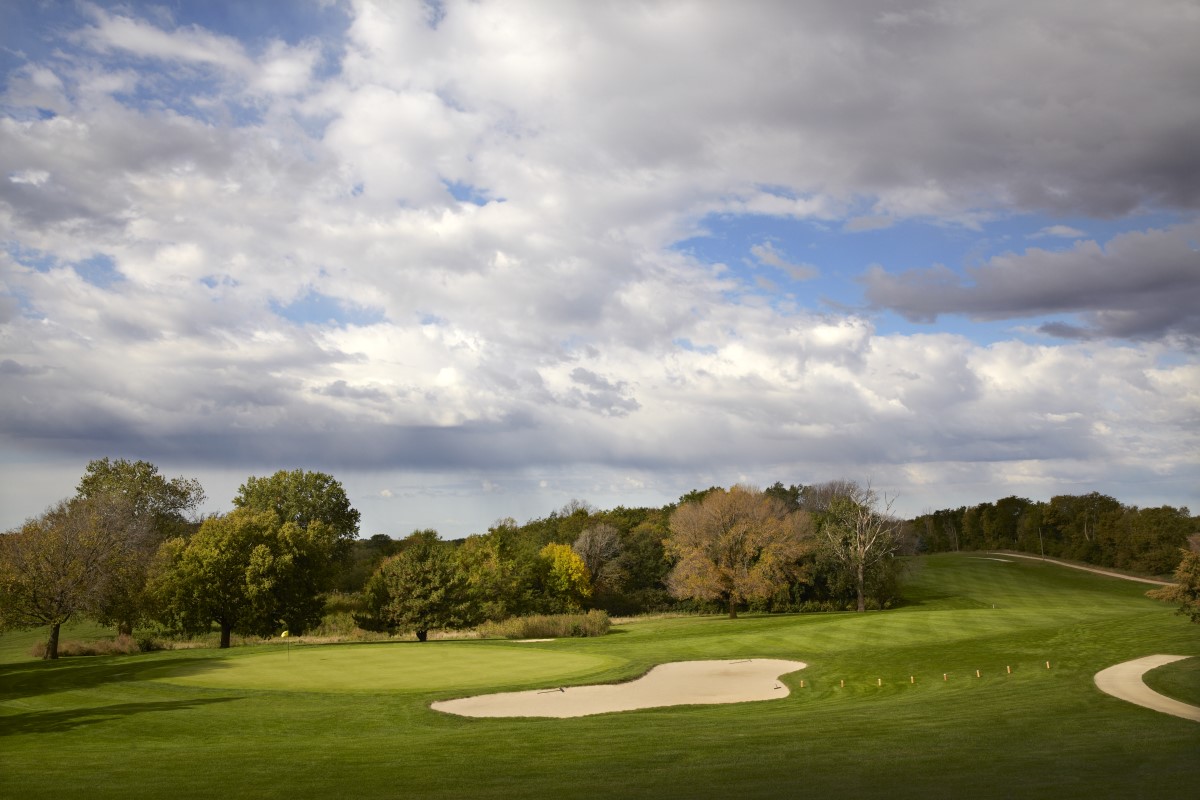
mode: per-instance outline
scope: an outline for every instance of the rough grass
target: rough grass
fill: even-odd
[[[1144,586],[1037,562],[1008,564],[948,553],[918,560],[903,608],[882,613],[660,618],[615,625],[607,636],[528,644],[491,640],[198,650],[40,662],[29,659],[30,633],[0,636],[0,797],[188,798],[443,797],[881,797],[1179,797],[1200,783],[1200,724],[1136,707],[1098,692],[1091,679],[1101,668],[1153,652],[1200,656],[1200,628],[1143,595]],[[658,709],[565,720],[471,720],[432,712],[431,700],[489,691],[626,680],[658,663],[697,658],[769,657],[805,660],[810,667],[784,678],[792,693],[782,701]],[[1180,667],[1174,677],[1190,693],[1198,673]]]
[[[603,636],[609,631],[611,623],[607,613],[600,610],[591,610],[586,613],[578,614],[532,615],[485,623],[477,629],[479,635],[485,638],[524,639]]]

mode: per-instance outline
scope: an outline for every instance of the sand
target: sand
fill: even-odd
[[[1200,707],[1189,705],[1154,692],[1142,680],[1143,674],[1151,669],[1190,657],[1158,654],[1124,662],[1098,672],[1094,679],[1097,687],[1102,691],[1117,698],[1161,712],[1200,722]]]
[[[677,662],[656,666],[641,678],[627,683],[553,688],[477,696],[433,703],[434,710],[470,717],[550,717],[563,718],[677,705],[720,704],[770,700],[788,696],[789,690],[778,678],[782,675],[807,667],[804,662],[776,659],[739,659]]]

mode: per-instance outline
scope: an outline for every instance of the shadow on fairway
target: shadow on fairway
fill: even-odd
[[[195,674],[226,667],[221,660],[201,657],[160,659],[147,659],[140,657],[122,658],[118,660],[99,660],[94,657],[81,657],[51,662],[39,662],[0,665],[0,701],[73,690],[91,689],[105,684],[143,681],[161,677]]]
[[[3,723],[0,727],[0,737],[14,735],[60,733],[90,725],[124,718],[139,714],[170,711],[181,711],[204,705],[228,702],[240,698],[229,697],[222,698],[119,704],[66,711],[26,712],[3,717]]]

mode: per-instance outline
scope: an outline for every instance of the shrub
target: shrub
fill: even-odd
[[[606,612],[601,610],[592,610],[584,614],[535,615],[510,618],[502,621],[488,622],[478,628],[478,632],[485,637],[516,639],[581,637],[604,636],[610,627],[611,622]]]

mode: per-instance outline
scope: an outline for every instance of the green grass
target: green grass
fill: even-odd
[[[28,656],[35,634],[0,636],[0,797],[185,798],[438,797],[1139,797],[1187,795],[1200,781],[1200,724],[1126,704],[1094,689],[1095,671],[1152,652],[1200,656],[1200,628],[1143,595],[1145,586],[1037,562],[1007,563],[948,554],[915,560],[906,593],[909,605],[883,613],[652,619],[614,627],[606,637],[523,644],[500,641],[453,641],[196,650],[38,662]],[[670,708],[571,719],[471,720],[430,711],[431,700],[491,691],[630,679],[663,661],[757,657],[797,658],[810,666],[783,679],[793,691],[784,701]],[[1192,702],[1200,691],[1197,658],[1151,672],[1171,685],[1162,691]]]

